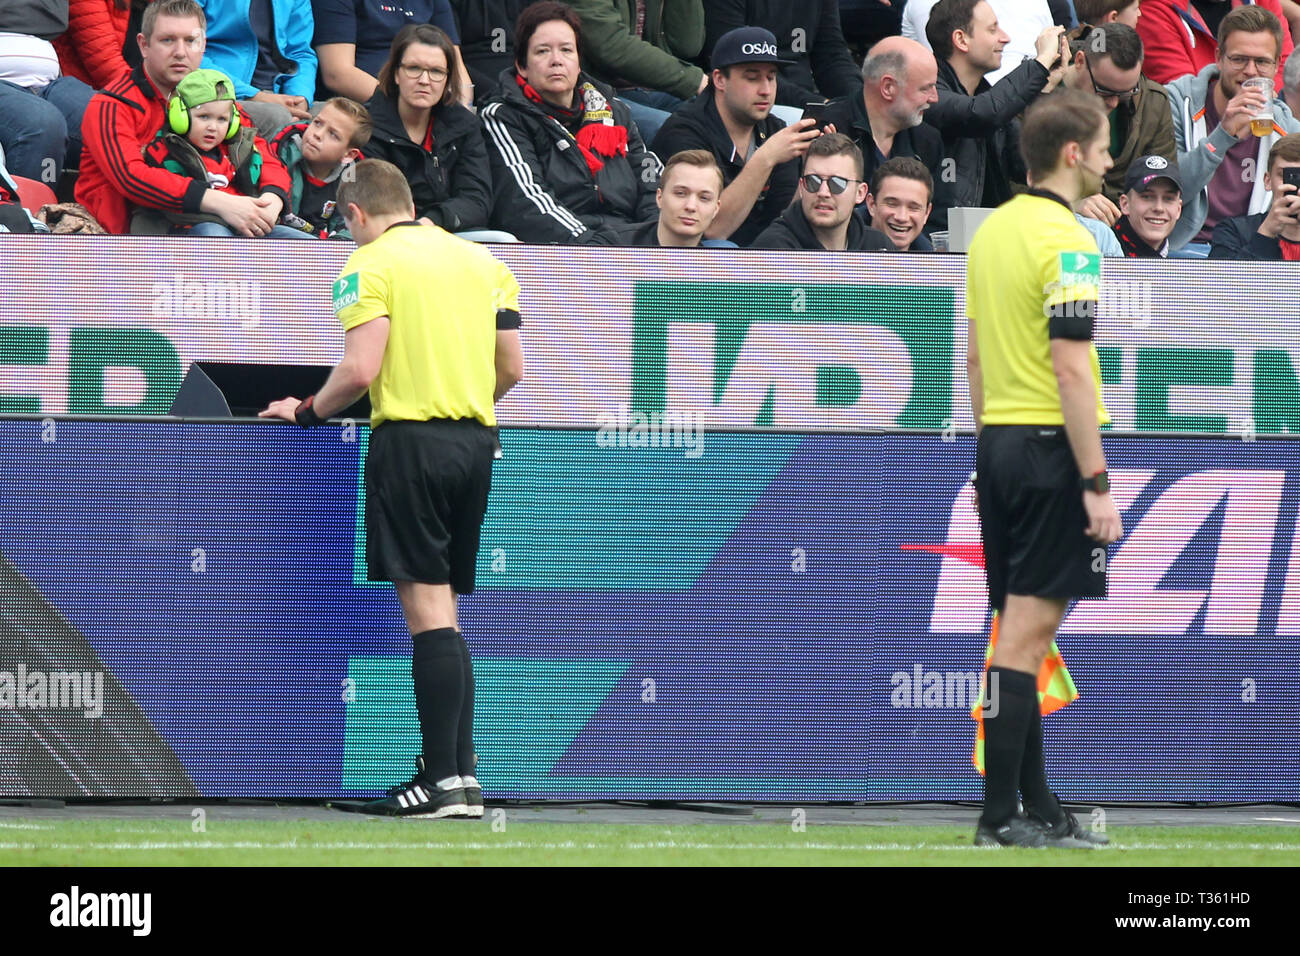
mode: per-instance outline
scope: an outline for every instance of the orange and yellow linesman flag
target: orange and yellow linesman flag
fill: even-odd
[[[1078,692],[1054,640],[1038,676],[1037,684],[1041,715],[1046,716],[1062,708],[1079,697]],[[972,759],[974,765],[981,775],[985,773],[984,760],[985,736],[983,722],[983,708],[981,699],[972,710],[972,716],[978,725]],[[985,657],[985,675],[988,669],[998,637],[998,616],[996,611],[993,616],[989,641]],[[987,688],[987,676],[985,682]]]

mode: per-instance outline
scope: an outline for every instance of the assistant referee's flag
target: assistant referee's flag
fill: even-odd
[[[1054,640],[1038,676],[1037,684],[1041,715],[1046,716],[1062,708],[1079,697],[1078,692]],[[978,725],[972,758],[973,764],[981,775],[985,773],[984,762],[985,736],[983,722],[982,698],[972,710],[972,716]],[[998,613],[994,612],[990,634],[990,638],[985,657],[985,675],[988,669],[998,637]]]

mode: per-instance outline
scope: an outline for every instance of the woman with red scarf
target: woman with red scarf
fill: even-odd
[[[512,233],[524,242],[586,244],[607,227],[648,221],[658,216],[655,194],[662,166],[655,154],[647,149],[625,105],[614,98],[612,90],[580,71],[581,23],[573,9],[562,3],[544,0],[523,10],[516,25],[515,67],[501,74],[502,93],[482,109],[494,182],[493,227]]]

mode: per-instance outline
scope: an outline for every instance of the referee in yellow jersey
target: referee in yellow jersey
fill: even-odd
[[[364,807],[368,813],[433,817],[483,816],[472,735],[474,682],[468,647],[458,629],[456,596],[472,592],[481,526],[487,506],[494,453],[494,405],[523,375],[517,283],[512,273],[484,247],[456,238],[437,227],[417,224],[410,189],[400,170],[385,161],[367,160],[356,164],[354,179],[341,183],[336,200],[358,245],[334,285],[333,308],[345,331],[345,355],[318,393],[302,401],[289,397],[273,403],[260,414],[312,427],[347,407],[369,389],[372,430],[365,469],[367,558],[370,579],[393,581],[413,640],[413,682],[422,740],[415,776]]]
[[[1046,783],[1037,677],[1071,599],[1106,596],[1105,547],[1122,536],[1122,523],[1110,491],[1099,428],[1110,420],[1100,396],[1100,367],[1092,340],[1101,276],[1101,259],[1094,238],[1076,221],[1070,203],[1100,191],[1103,175],[1111,168],[1109,122],[1102,102],[1088,93],[1064,90],[1036,102],[1026,114],[1020,138],[1032,188],[993,211],[974,236],[967,258],[968,366],[971,406],[978,433],[976,483],[990,604],[999,614],[998,642],[990,664],[989,682],[998,695],[996,716],[985,717],[985,800],[975,839],[978,845],[1090,847],[1107,838],[1082,829]]]

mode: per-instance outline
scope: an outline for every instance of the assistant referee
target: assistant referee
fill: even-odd
[[[1037,677],[1071,599],[1106,596],[1106,546],[1122,535],[1121,519],[1111,495],[1099,428],[1110,419],[1100,396],[1100,366],[1092,341],[1101,276],[1101,258],[1092,235],[1076,221],[1070,203],[1097,192],[1111,165],[1109,122],[1102,102],[1090,94],[1065,90],[1038,101],[1026,114],[1020,139],[1031,188],[994,211],[973,237],[967,260],[968,364],[971,406],[978,433],[976,483],[990,605],[999,613],[999,635],[988,673],[998,695],[996,716],[985,716],[985,798],[975,840],[978,845],[1089,847],[1107,838],[1083,829],[1052,792],[1046,781]]]
[[[260,414],[312,427],[346,408],[369,389],[372,431],[365,469],[368,578],[394,582],[413,641],[413,683],[423,745],[415,776],[363,808],[374,814],[439,817],[483,815],[473,741],[474,678],[468,647],[458,629],[456,597],[473,591],[476,557],[489,494],[494,448],[494,403],[523,377],[517,283],[510,270],[482,246],[456,238],[438,227],[418,224],[410,189],[400,170],[385,161],[367,160],[356,164],[354,178],[339,185],[337,202],[358,245],[334,285],[333,308],[345,331],[344,356],[319,392],[303,401],[290,397],[273,403]]]

